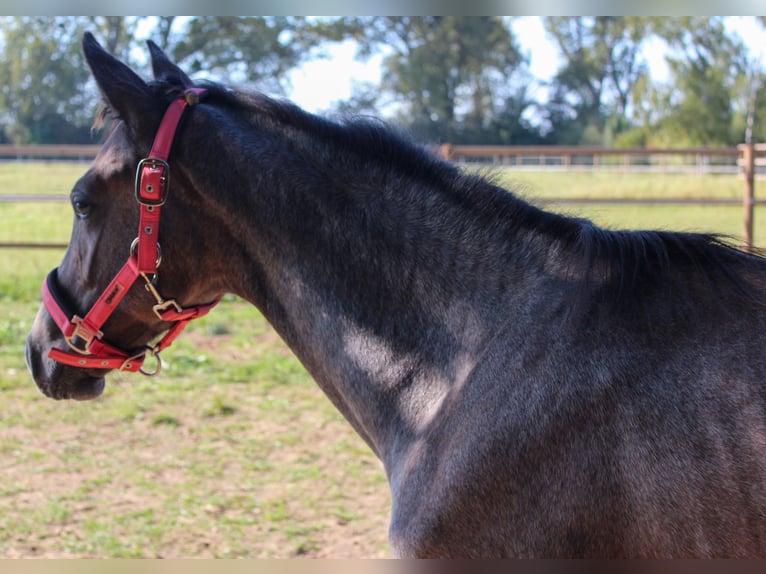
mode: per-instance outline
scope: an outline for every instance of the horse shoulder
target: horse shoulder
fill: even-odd
[[[538,511],[543,499],[554,487],[544,473],[556,476],[556,446],[553,442],[541,448],[552,425],[558,424],[554,413],[541,414],[543,396],[533,397],[535,383],[527,377],[520,379],[514,366],[519,357],[505,352],[500,359],[496,354],[486,357],[458,387],[445,399],[439,416],[429,428],[409,444],[389,473],[393,502],[390,536],[391,547],[397,555],[411,557],[516,557],[544,555],[553,548],[546,539],[546,516]],[[509,342],[498,339],[497,346],[507,346]]]
[[[557,339],[541,329],[496,339],[495,347],[443,404],[433,425],[411,443],[392,473],[393,508],[390,539],[393,550],[403,556],[430,557],[683,556],[704,555],[708,546],[725,555],[736,555],[753,542],[733,517],[757,523],[766,497],[766,464],[749,456],[760,449],[742,438],[764,437],[763,372],[736,362],[731,326],[719,325],[721,335],[698,340],[683,329],[644,335],[626,328]],[[741,428],[727,428],[725,412],[748,405],[749,422]],[[730,441],[747,446],[734,465],[724,446]],[[686,500],[684,508],[668,516],[667,505]],[[719,476],[718,486],[700,482],[700,476]],[[719,516],[725,528],[708,523],[705,514]],[[586,339],[591,354],[585,356],[577,350]],[[694,447],[706,451],[706,459],[695,458]],[[753,488],[746,497],[739,492],[748,483]],[[705,521],[704,532],[688,525]],[[721,445],[707,443],[720,433]],[[714,502],[722,497],[728,501],[726,508]],[[730,534],[738,531],[739,542]]]

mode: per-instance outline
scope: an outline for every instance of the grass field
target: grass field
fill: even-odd
[[[157,379],[117,373],[110,376],[104,396],[90,403],[54,402],[42,396],[26,372],[22,346],[39,304],[39,286],[46,272],[62,258],[60,251],[0,250],[0,473],[0,557],[223,557],[387,557],[386,537],[390,499],[380,463],[334,409],[257,311],[235,297],[228,297],[211,315],[192,324],[182,338],[165,353],[166,367]],[[497,176],[534,201],[555,197],[740,197],[743,184],[737,177],[632,174],[503,172]],[[611,227],[646,227],[713,231],[741,236],[742,207],[619,207],[598,205],[565,209]],[[0,203],[0,240],[66,241],[71,223],[68,204]],[[0,163],[0,194],[65,194],[86,166],[73,164]],[[756,243],[763,244],[766,237],[756,224]]]

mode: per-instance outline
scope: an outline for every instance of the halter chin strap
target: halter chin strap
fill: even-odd
[[[167,199],[169,180],[169,166],[167,162],[177,127],[186,108],[197,103],[206,90],[194,88],[185,91],[184,95],[171,102],[163,117],[148,157],[138,163],[136,177],[136,198],[140,206],[138,236],[131,246],[128,259],[84,317],[72,314],[59,286],[57,268],[51,271],[42,285],[42,302],[64,335],[70,351],[51,349],[49,357],[63,364],[84,368],[115,369],[153,375],[157,374],[161,367],[160,352],[169,346],[191,320],[206,315],[218,302],[183,308],[173,299],[164,300],[155,287],[156,275],[161,259],[158,237],[161,208]],[[157,301],[152,309],[160,320],[173,323],[165,334],[155,345],[132,351],[122,349],[103,340],[101,328],[139,277],[145,282],[145,287]],[[147,371],[142,368],[148,352],[157,360],[155,371]]]

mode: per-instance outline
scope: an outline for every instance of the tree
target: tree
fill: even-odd
[[[88,141],[88,126],[94,116],[84,109],[83,88],[89,75],[80,52],[78,40],[87,22],[83,19],[28,17],[24,18],[3,18],[0,23],[3,41],[0,62],[0,109],[3,117],[4,135],[7,140],[20,143],[79,142]]]
[[[627,127],[631,95],[634,88],[647,74],[646,64],[640,56],[642,44],[648,33],[649,20],[642,17],[601,16],[597,17],[546,17],[543,22],[547,32],[557,45],[565,62],[552,81],[552,95],[547,111],[550,136],[564,143],[610,143],[610,132],[619,132]]]
[[[3,139],[19,143],[92,143],[90,131],[98,96],[81,53],[81,39],[84,31],[91,30],[102,36],[108,49],[125,58],[130,52],[133,40],[130,30],[134,29],[140,18],[112,17],[0,17],[0,32],[2,56],[0,60],[0,115],[3,119]]]
[[[332,21],[318,19],[257,17],[245,18],[223,17],[94,17],[0,17],[0,100],[1,140],[23,143],[77,143],[92,142],[90,129],[99,97],[81,53],[81,38],[85,30],[94,31],[108,51],[137,67],[148,66],[146,59],[137,62],[135,54],[145,54],[145,50],[135,50],[140,39],[136,37],[137,30],[148,30],[148,35],[168,50],[191,72],[209,72],[219,80],[237,83],[255,83],[260,90],[284,93],[286,72],[313,53],[315,48],[339,35]]]
[[[744,133],[735,133],[732,128],[737,110],[737,101],[746,106],[747,96],[739,97],[737,93],[750,89],[745,81],[748,65],[745,47],[740,39],[728,33],[723,17],[680,17],[664,19],[657,27],[657,31],[676,52],[667,57],[672,76],[672,91],[667,92],[666,98],[667,116],[659,122],[657,127],[664,135],[664,140],[671,140],[677,145],[732,145],[742,141]],[[739,114],[745,114],[745,110],[740,109]]]
[[[285,94],[288,72],[313,54],[313,50],[324,42],[334,38],[332,26],[321,20],[310,20],[305,17],[262,17],[198,16],[190,19],[184,24],[181,33],[173,35],[171,31],[174,21],[171,16],[159,20],[155,35],[178,63],[193,75],[202,72],[220,80],[234,83],[254,85],[260,91]]]
[[[525,61],[505,20],[498,17],[450,17],[438,16],[416,17],[399,16],[367,18],[346,22],[348,30],[356,32],[356,38],[360,43],[360,54],[364,56],[382,48],[387,54],[383,62],[384,73],[380,88],[382,93],[391,97],[399,106],[399,121],[407,125],[419,138],[434,141],[455,141],[468,142],[479,140],[486,142],[498,139],[495,123],[499,121],[508,104],[515,104],[520,93],[512,76],[525,65]]]

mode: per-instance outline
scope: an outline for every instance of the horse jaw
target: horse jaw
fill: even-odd
[[[26,359],[27,367],[41,392],[48,397],[59,400],[64,399],[69,399],[81,401],[95,399],[103,393],[105,386],[104,371],[99,371],[80,369],[63,365],[47,357],[48,351],[55,345],[54,330],[47,325],[54,325],[46,311],[41,307],[26,342]]]

